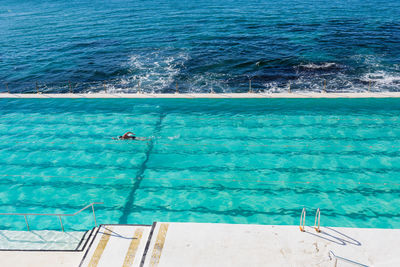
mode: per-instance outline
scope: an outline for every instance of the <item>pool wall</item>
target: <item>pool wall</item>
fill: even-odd
[[[224,94],[206,93],[180,94],[181,93],[169,94],[152,94],[144,93],[122,94],[101,93],[77,94],[44,94],[40,93],[36,94],[18,94],[0,93],[0,98],[189,98],[187,99],[194,98],[400,98],[400,92],[372,92],[350,93],[311,93],[294,92],[290,93],[228,93]]]

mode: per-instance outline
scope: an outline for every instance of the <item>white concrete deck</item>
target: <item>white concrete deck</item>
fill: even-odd
[[[156,94],[140,93],[114,94],[110,93],[70,94],[16,94],[0,93],[0,98],[184,98],[188,99],[197,98],[220,98],[224,99],[235,98],[400,98],[400,92],[380,92],[372,93],[374,92],[366,93],[308,93],[294,92],[292,93],[228,93],[224,94],[208,93],[172,94]]]
[[[80,263],[85,252],[43,252],[21,251],[0,251],[0,266],[5,267],[64,267],[77,267]]]
[[[301,232],[297,226],[238,225],[224,224],[163,223],[157,223],[145,261],[145,266],[157,266],[161,267],[170,266],[257,266],[334,266],[334,260],[330,260],[328,255],[330,250],[339,256],[370,266],[400,266],[400,230],[341,228],[322,228],[322,233],[317,233],[313,228],[309,227],[306,232]],[[338,266],[347,266],[345,261],[338,261]],[[161,227],[163,233],[159,235]]]
[[[89,248],[83,252],[0,252],[0,258],[1,266],[119,266],[157,266],[161,267],[170,266],[176,267],[183,266],[247,266],[334,266],[335,261],[329,257],[329,251],[333,251],[338,256],[369,266],[400,266],[400,230],[392,229],[329,228],[321,227],[322,233],[317,233],[312,227],[306,227],[306,232],[301,232],[297,226],[246,225],[194,223],[157,223],[153,229],[149,226],[115,225],[106,225],[102,227]],[[339,260],[337,266],[355,266]]]

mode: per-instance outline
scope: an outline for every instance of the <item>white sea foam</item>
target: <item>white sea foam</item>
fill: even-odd
[[[333,62],[301,64],[295,67],[297,77],[289,81],[261,81],[253,80],[252,87],[255,91],[269,93],[288,92],[290,83],[291,91],[312,92],[320,92],[324,90],[331,92],[365,92],[369,90],[376,91],[387,91],[400,90],[400,80],[399,65],[392,66],[388,71],[383,71],[384,67],[373,56],[356,58],[352,59],[370,67],[374,70],[363,74],[354,74],[348,73],[347,69],[338,64]],[[89,85],[89,92],[105,90],[109,93],[131,93],[141,91],[149,93],[161,93],[167,91],[175,90],[175,81],[180,79],[179,75],[186,67],[187,62],[190,58],[186,51],[160,51],[148,53],[140,53],[130,56],[126,65],[130,73],[122,78],[104,83]],[[178,84],[178,88],[181,93],[206,93],[210,92],[225,93],[247,90],[249,84],[243,78],[229,74],[209,72],[203,72],[198,74],[186,75]],[[311,70],[319,70],[314,72]]]
[[[207,93],[212,91],[222,93],[231,92],[232,88],[229,85],[229,81],[231,78],[231,76],[227,74],[223,74],[207,72],[203,74],[196,74],[189,78],[188,84],[189,92],[198,93]]]
[[[149,55],[132,55],[129,60],[129,68],[132,75],[125,79],[131,83],[135,83],[136,91],[141,87],[141,88],[153,93],[161,92],[165,88],[172,85],[176,77],[184,66],[185,62],[189,59],[188,53],[182,52],[172,55],[166,55],[161,52],[154,52]]]
[[[176,77],[184,66],[186,61],[189,59],[189,55],[185,52],[173,53],[169,51],[154,51],[156,52],[149,53],[135,54],[130,56],[126,66],[128,69],[130,74],[118,80],[105,83],[103,87],[109,93],[130,93],[134,92],[145,91],[148,93],[161,93],[165,88],[172,87]],[[97,86],[92,87],[90,91],[93,91],[100,88]]]
[[[389,67],[381,62],[381,58],[373,55],[359,55],[352,58],[360,64],[368,65],[369,71],[361,76],[359,80],[364,83],[371,87],[374,91],[391,91],[400,89],[400,64],[395,64]]]
[[[354,81],[350,81],[346,75],[342,73],[338,73],[337,75],[328,77],[321,76],[315,75],[299,75],[297,79],[294,79],[290,81],[282,82],[274,82],[276,81],[262,83],[261,91],[268,93],[287,93],[289,90],[289,87],[292,92],[301,92],[306,93],[313,92],[317,92],[319,93],[325,90],[331,92],[360,92],[367,91],[368,87],[362,84],[358,84]]]
[[[363,76],[360,80],[369,82],[370,81],[379,84],[383,85],[398,84],[400,85],[400,74],[388,73],[384,71],[375,71],[377,72],[368,73],[364,75]]]
[[[262,91],[266,93],[276,93],[287,92],[289,87],[288,86],[290,85],[285,86],[276,82],[266,82],[262,84],[263,87]]]
[[[324,69],[335,68],[339,67],[339,65],[335,63],[331,62],[325,62],[327,63],[315,64],[316,63],[301,64],[298,66],[304,69]]]

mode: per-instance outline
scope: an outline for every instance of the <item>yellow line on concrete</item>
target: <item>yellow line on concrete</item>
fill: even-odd
[[[166,236],[168,229],[169,224],[165,223],[162,223],[159,229],[159,230],[155,244],[153,250],[152,256],[150,262],[150,266],[154,267],[158,265],[161,255],[163,247],[165,242]]]
[[[135,258],[136,253],[142,237],[143,233],[143,229],[140,228],[135,231],[133,239],[131,242],[126,255],[123,265],[123,267],[127,267],[132,266],[133,263]]]
[[[95,251],[94,252],[90,262],[88,266],[91,267],[95,267],[97,266],[103,252],[111,236],[112,228],[113,227],[107,227],[109,228],[105,228],[105,230],[101,238]]]

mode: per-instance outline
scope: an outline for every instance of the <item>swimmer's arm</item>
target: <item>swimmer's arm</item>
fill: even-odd
[[[134,135],[135,134],[131,132],[127,132],[121,137],[124,138],[125,138],[129,136],[129,134],[130,134]]]

